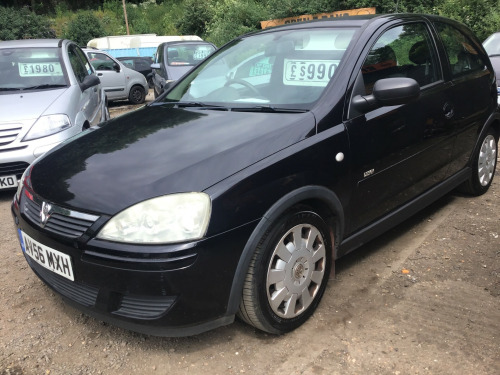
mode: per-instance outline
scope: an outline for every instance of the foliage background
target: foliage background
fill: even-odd
[[[481,40],[500,29],[500,0],[280,0],[126,0],[126,5],[130,34],[154,33],[160,35],[197,35],[220,46],[239,35],[260,29],[260,21],[293,16],[367,7],[376,7],[378,13],[410,12],[417,13],[437,14],[458,20],[469,26]],[[0,9],[0,40],[58,37],[71,39],[84,46],[92,38],[111,35],[126,35],[126,30],[122,0],[3,0]]]

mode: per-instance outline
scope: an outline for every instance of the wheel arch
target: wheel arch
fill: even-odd
[[[495,118],[490,122],[487,124],[490,126],[494,129],[496,133],[497,139],[500,138],[500,114],[499,116]],[[487,128],[486,126],[485,129]],[[484,129],[483,131],[485,131]]]
[[[235,314],[238,310],[241,298],[244,282],[249,265],[255,250],[261,238],[279,217],[292,208],[299,205],[305,205],[310,207],[320,215],[330,229],[330,240],[333,249],[332,260],[336,259],[336,250],[344,232],[344,211],[341,203],[337,196],[330,190],[321,186],[304,186],[285,195],[272,205],[263,216],[250,236],[241,254],[234,276],[229,298],[227,311],[229,315]]]
[[[496,133],[497,141],[500,136],[500,108],[494,112],[494,113],[489,116],[485,123],[480,130],[478,135],[478,139],[482,139],[481,138],[491,127]],[[474,152],[471,154],[473,155],[477,148],[481,147],[481,145],[479,141],[475,146]]]
[[[495,131],[497,140],[499,139],[500,135],[500,107],[492,113],[485,122],[483,126],[479,129],[477,137],[477,141],[470,155],[467,165],[473,169],[473,161],[475,153],[480,149],[481,145],[480,141],[485,134],[490,128]]]

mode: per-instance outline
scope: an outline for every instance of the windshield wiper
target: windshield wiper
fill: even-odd
[[[188,107],[193,108],[214,109],[223,110],[227,110],[227,108],[222,106],[208,104],[200,102],[179,102],[174,105],[178,108],[186,108]]]
[[[0,91],[19,91],[24,89],[21,88],[6,87],[4,88],[0,88]]]
[[[40,89],[51,88],[55,88],[66,87],[66,85],[64,84],[40,84],[42,85],[38,85],[24,88],[21,90],[29,90]]]
[[[256,112],[277,113],[304,113],[310,111],[306,109],[286,108],[285,108],[270,106],[254,106],[252,107],[235,107],[231,108],[232,111],[251,112]]]

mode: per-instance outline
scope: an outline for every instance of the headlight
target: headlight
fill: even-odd
[[[18,183],[18,187],[15,195],[17,202],[18,200],[19,203],[20,199],[21,192],[25,184],[26,181],[28,186],[32,185],[31,184],[31,182],[29,181],[32,165],[30,165],[24,172],[19,182]],[[28,180],[25,179],[28,178]]]
[[[126,209],[112,218],[98,233],[97,238],[117,242],[154,244],[179,242],[183,241],[200,239],[204,236],[209,222],[211,210],[211,204],[209,196],[204,193],[179,193],[151,199],[137,204]]]
[[[67,115],[62,114],[53,115],[41,116],[35,123],[31,128],[23,140],[26,141],[44,137],[57,133],[71,127],[72,125],[70,120]]]

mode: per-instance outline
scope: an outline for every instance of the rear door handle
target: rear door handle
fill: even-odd
[[[455,112],[454,111],[454,107],[451,103],[447,102],[444,106],[443,109],[444,115],[446,119],[450,119],[454,116]]]
[[[103,76],[103,74],[101,73],[97,73],[98,76]]]

